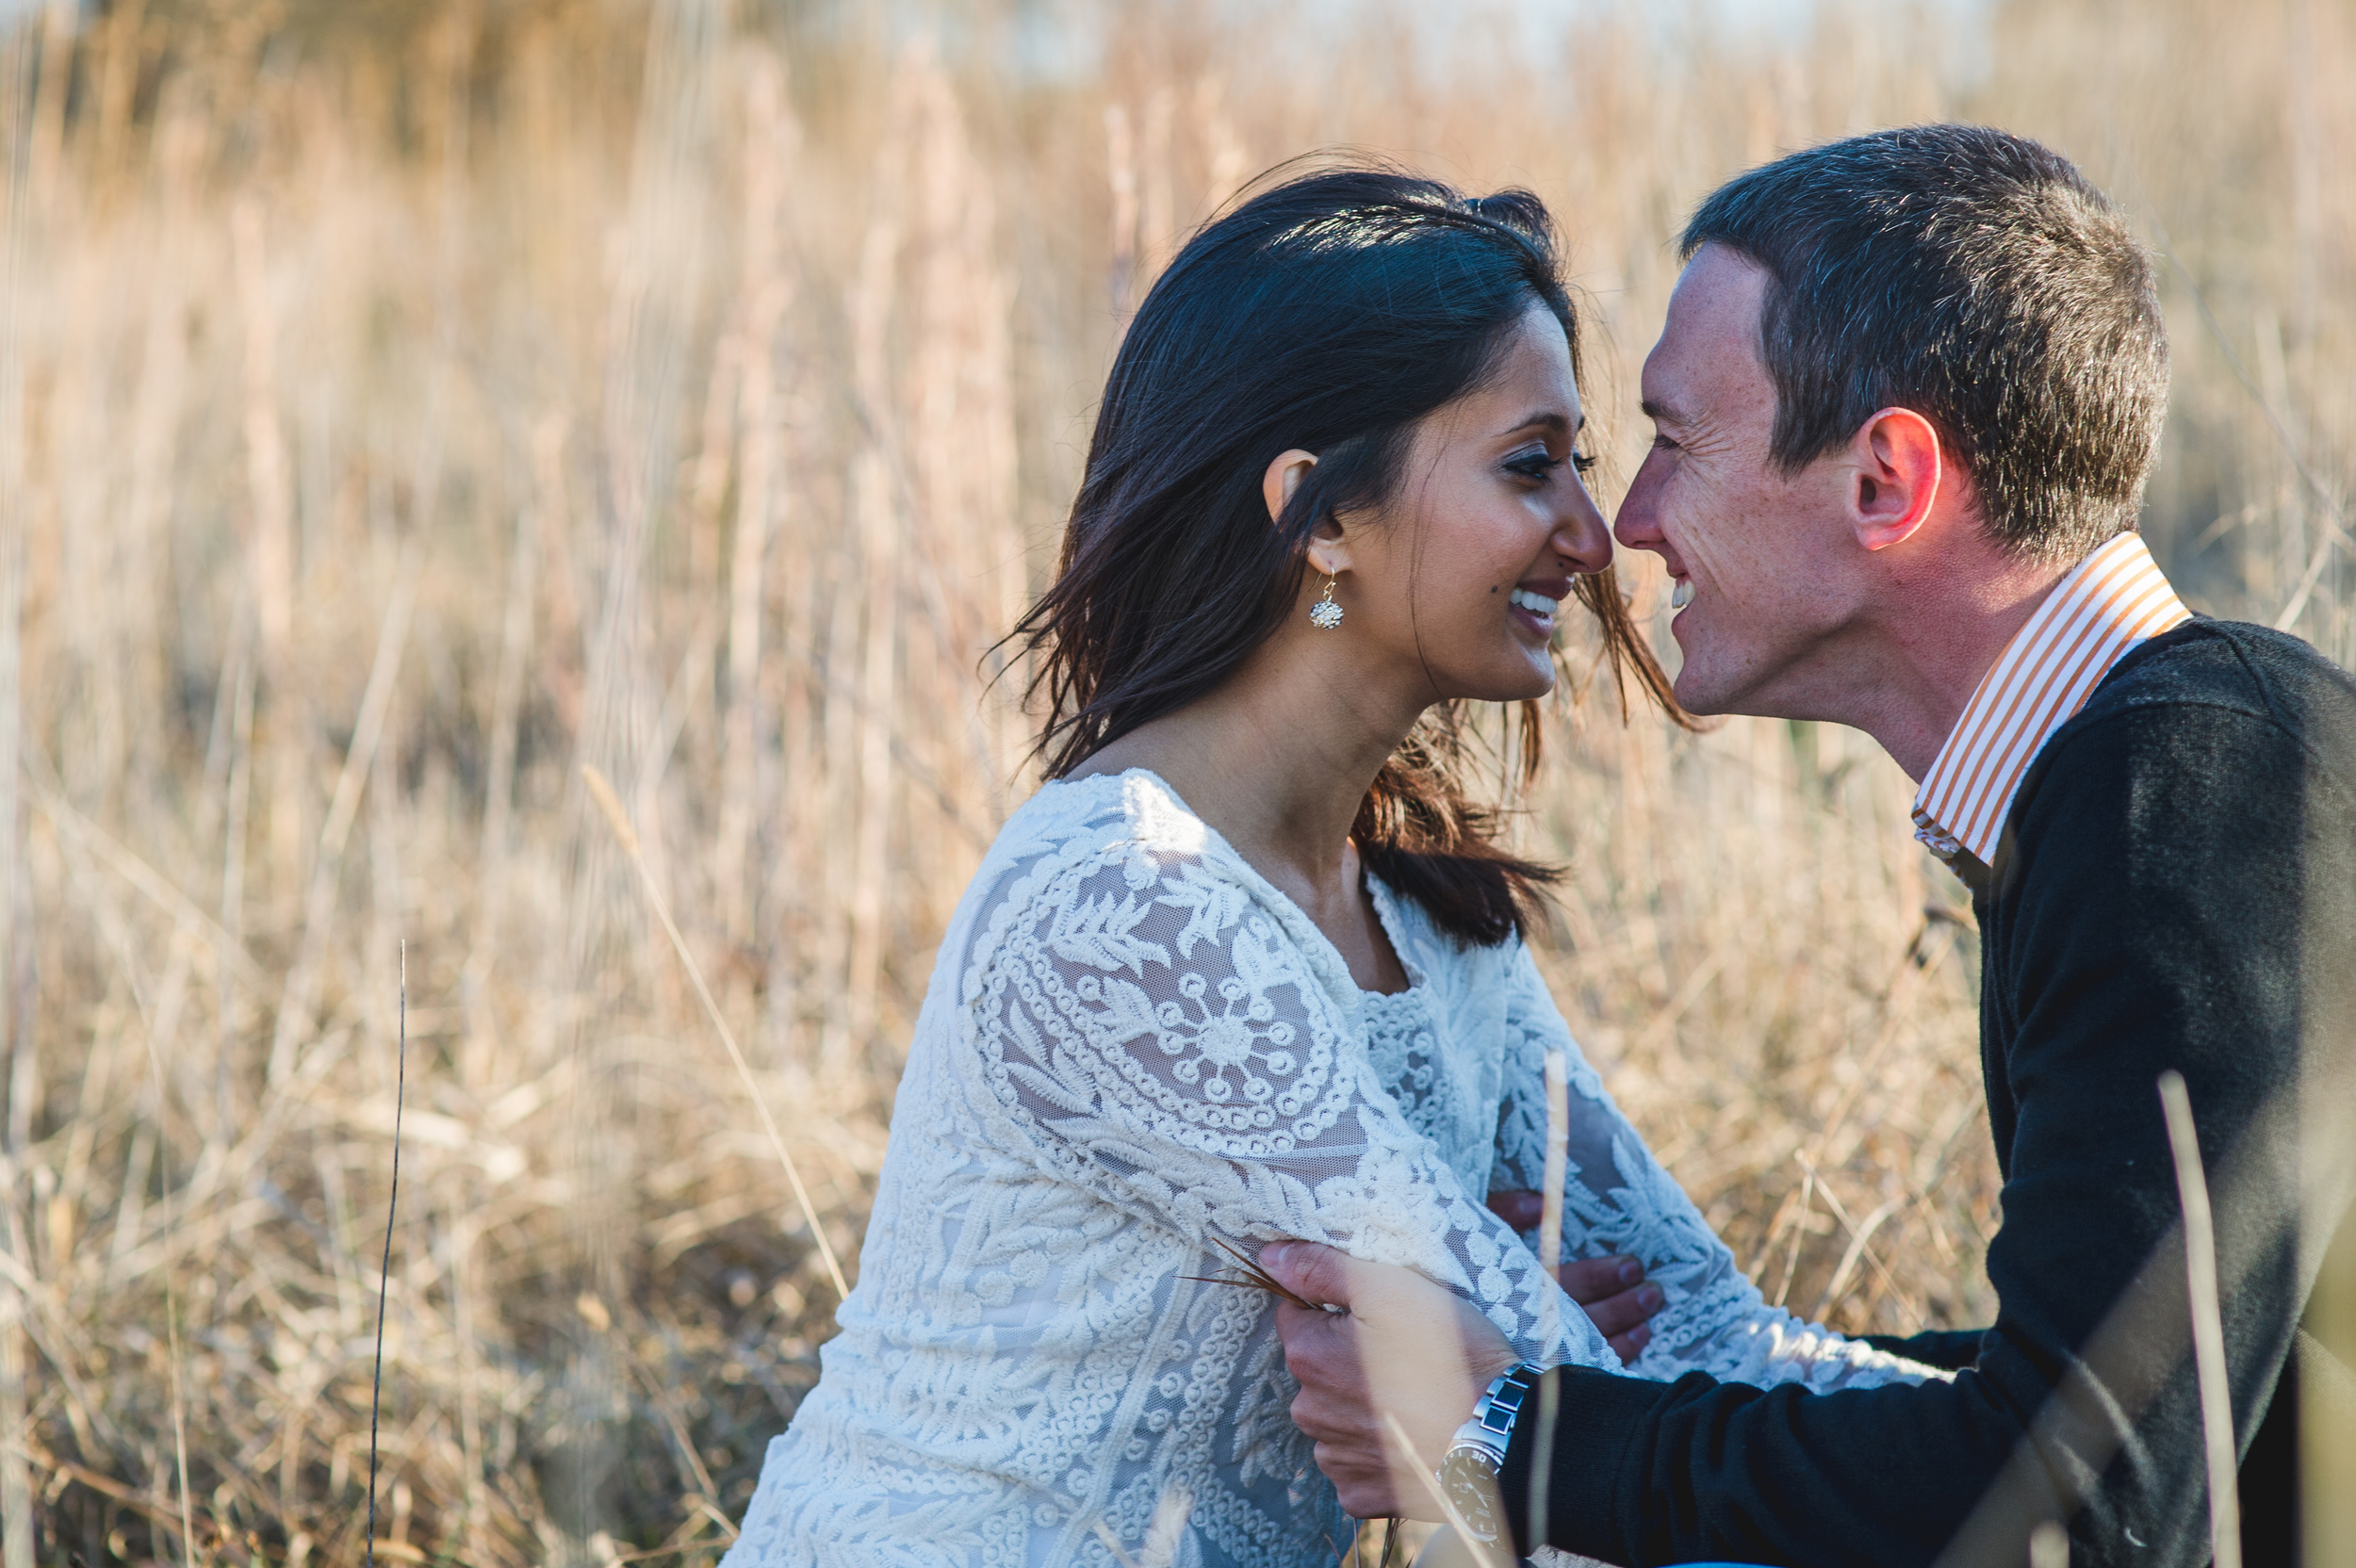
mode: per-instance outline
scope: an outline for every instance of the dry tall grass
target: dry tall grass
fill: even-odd
[[[576,771],[612,777],[842,1254],[855,1258],[905,1037],[946,913],[1023,776],[1024,719],[976,673],[1046,565],[1111,342],[1174,239],[1260,168],[1319,145],[1379,148],[1478,187],[1527,182],[1562,215],[1606,348],[1590,399],[1625,473],[1641,439],[1630,388],[1675,270],[1667,237],[1713,181],[1780,148],[1886,122],[1969,115],[2051,138],[2128,201],[2166,253],[2179,391],[2149,531],[2197,605],[2295,627],[2347,662],[2356,648],[2344,500],[2356,433],[2351,18],[2338,2],[1820,8],[1812,22],[1737,26],[1715,6],[1565,8],[1562,22],[1364,4],[1221,22],[1179,6],[768,11],[710,0],[124,1],[32,17],[8,43],[6,351],[0,358],[0,966],[7,1063],[0,1265],[0,1496],[9,1567],[43,1560],[359,1560],[373,1321],[393,1121],[397,944],[410,955],[407,1134],[385,1337],[380,1558],[391,1561],[712,1560],[815,1366],[833,1293],[772,1151]],[[1854,734],[1749,721],[1685,740],[1591,692],[1565,710],[1529,838],[1573,867],[1551,965],[1559,997],[1616,1090],[1775,1297],[1856,1331],[1971,1322],[1989,1307],[1977,1265],[1995,1195],[1977,1088],[1969,911],[1907,839],[1904,779]]]

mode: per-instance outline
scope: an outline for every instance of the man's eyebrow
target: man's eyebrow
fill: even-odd
[[[1682,425],[1690,422],[1680,411],[1661,400],[1646,398],[1640,402],[1640,411],[1657,424],[1668,424]]]

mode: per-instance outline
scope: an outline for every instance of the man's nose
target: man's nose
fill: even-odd
[[[1623,498],[1612,524],[1612,532],[1622,546],[1629,548],[1659,549],[1665,543],[1657,515],[1659,482],[1654,457],[1647,455]]]

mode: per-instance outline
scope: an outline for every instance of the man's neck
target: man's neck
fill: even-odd
[[[1814,715],[1867,731],[1918,782],[1928,773],[1972,695],[2004,651],[2070,568],[2069,564],[2043,566],[1992,554],[1986,560],[1964,564],[1964,569],[1922,574],[1916,581],[1895,574],[1876,612],[1865,618],[1846,643],[1839,662],[1845,671],[1855,672]]]

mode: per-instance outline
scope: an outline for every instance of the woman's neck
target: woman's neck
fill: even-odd
[[[1073,771],[1074,777],[1140,767],[1153,771],[1260,872],[1323,924],[1322,910],[1359,900],[1356,856],[1349,842],[1350,828],[1375,776],[1412,726],[1420,710],[1392,711],[1368,682],[1349,682],[1337,667],[1325,678],[1262,679],[1257,656],[1215,692],[1122,737]]]

